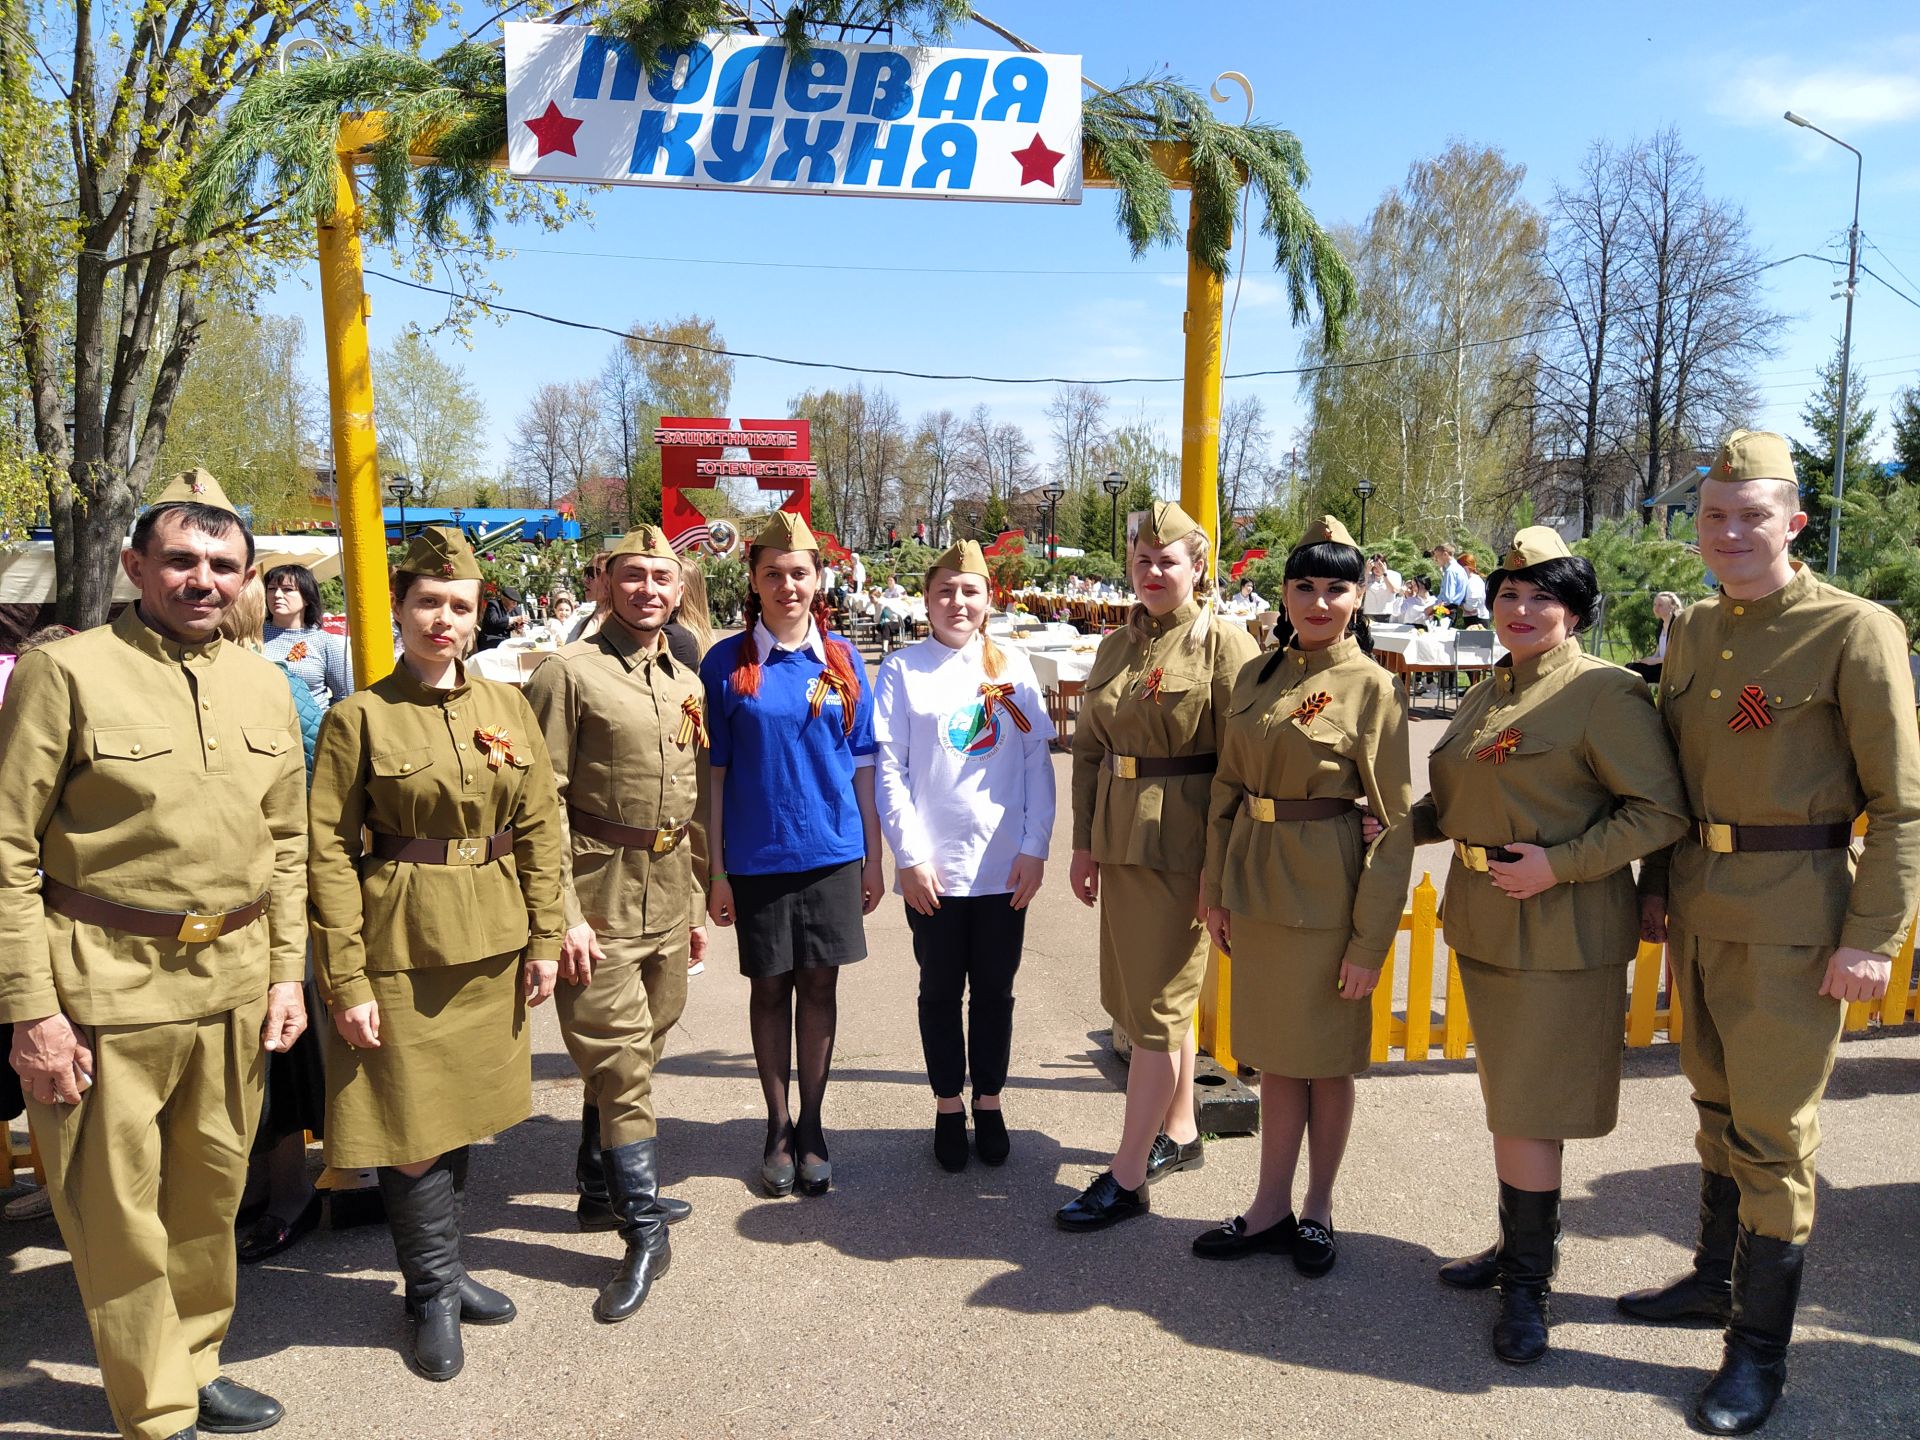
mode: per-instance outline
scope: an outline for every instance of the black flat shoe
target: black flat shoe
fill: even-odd
[[[951,1173],[959,1173],[966,1168],[968,1161],[967,1125],[964,1112],[937,1112],[934,1130],[933,1149],[936,1160],[943,1169]]]
[[[1303,1275],[1317,1278],[1329,1272],[1337,1262],[1337,1250],[1331,1226],[1308,1220],[1301,1220],[1292,1247],[1295,1268]]]
[[[1149,1187],[1170,1174],[1202,1168],[1205,1162],[1203,1142],[1198,1136],[1193,1141],[1182,1144],[1176,1143],[1164,1132],[1156,1137],[1150,1150],[1145,1182]]]
[[[770,1137],[763,1158],[760,1174],[763,1192],[771,1198],[784,1198],[792,1193],[796,1178],[796,1166],[792,1154],[794,1143],[792,1126],[788,1125],[779,1137]],[[775,1158],[776,1153],[782,1149],[787,1152],[785,1158]]]
[[[1150,1207],[1147,1187],[1144,1183],[1134,1191],[1120,1186],[1110,1170],[1101,1173],[1080,1195],[1056,1212],[1056,1226],[1068,1232],[1088,1232],[1104,1229],[1125,1220],[1148,1213]]]
[[[1005,1163],[1010,1153],[1010,1140],[1002,1111],[998,1108],[985,1109],[975,1106],[973,1110],[975,1152],[984,1164],[995,1166]]]
[[[238,1263],[249,1265],[259,1263],[288,1249],[302,1237],[317,1227],[322,1214],[323,1196],[316,1189],[297,1217],[287,1222],[268,1211],[259,1216],[236,1243]]]
[[[1296,1217],[1290,1213],[1281,1220],[1257,1232],[1248,1232],[1244,1216],[1235,1217],[1195,1238],[1192,1244],[1193,1254],[1203,1258],[1232,1260],[1256,1253],[1292,1254],[1298,1227]]]
[[[792,1143],[798,1157],[797,1176],[797,1189],[805,1196],[816,1197],[825,1195],[831,1189],[833,1173],[824,1133],[816,1121],[809,1132],[813,1142],[803,1145],[798,1138],[798,1131],[808,1123],[804,1117],[797,1127]]]
[[[198,1390],[197,1428],[209,1434],[236,1434],[258,1432],[277,1424],[284,1416],[283,1406],[269,1396],[221,1376]]]

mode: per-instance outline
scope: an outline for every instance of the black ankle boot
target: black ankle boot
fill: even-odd
[[[601,1290],[592,1310],[597,1320],[611,1324],[627,1319],[643,1304],[655,1279],[667,1272],[672,1257],[666,1221],[658,1208],[657,1140],[649,1138],[604,1152],[610,1199],[627,1252],[614,1276]]]
[[[976,1104],[973,1109],[974,1137],[975,1151],[983,1163],[992,1166],[1004,1165],[1010,1154],[1010,1137],[1005,1123],[1003,1111],[999,1108],[983,1109]]]
[[[1477,1253],[1444,1262],[1438,1272],[1440,1281],[1455,1288],[1474,1290],[1490,1288],[1498,1278],[1498,1242]]]
[[[1638,1290],[1619,1297],[1617,1307],[1630,1317],[1656,1323],[1725,1325],[1730,1317],[1732,1272],[1738,1220],[1739,1192],[1734,1178],[1703,1169],[1701,1175],[1698,1236],[1691,1270],[1662,1286]]]
[[[966,1168],[969,1156],[966,1118],[964,1112],[936,1112],[933,1145],[935,1158],[942,1168],[951,1173],[959,1173]]]
[[[1560,1191],[1528,1192],[1503,1183],[1499,1186],[1501,1238],[1496,1259],[1502,1311],[1492,1333],[1493,1351],[1500,1360],[1517,1365],[1536,1363],[1548,1350],[1550,1283],[1555,1269],[1559,1219]]]
[[[1731,1314],[1721,1366],[1698,1398],[1693,1417],[1701,1429],[1713,1434],[1744,1435],[1763,1426],[1785,1386],[1785,1354],[1791,1337],[1803,1272],[1804,1245],[1762,1236],[1740,1227],[1737,1231],[1731,1282]]]
[[[415,1326],[413,1357],[417,1369],[426,1379],[448,1381],[459,1373],[465,1362],[460,1334],[461,1282],[465,1276],[459,1258],[458,1207],[451,1156],[441,1156],[425,1174],[414,1179],[391,1167],[380,1167],[377,1177],[394,1242],[398,1266],[405,1281],[407,1311]]]

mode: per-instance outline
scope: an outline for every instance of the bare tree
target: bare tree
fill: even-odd
[[[815,493],[823,500],[843,540],[851,544],[877,543],[885,534],[885,521],[905,518],[896,513],[902,503],[901,475],[907,463],[909,444],[897,399],[886,389],[856,383],[846,389],[804,393],[790,401],[792,413],[812,420],[814,458],[820,469]]]
[[[1106,415],[1110,401],[1105,393],[1096,387],[1080,384],[1057,386],[1046,410],[1054,446],[1053,475],[1067,489],[1077,491],[1098,481],[1092,467],[1095,456],[1107,433]]]
[[[925,519],[932,533],[939,534],[948,514],[959,467],[961,423],[950,409],[925,412],[920,418],[909,450],[905,477],[911,481],[909,509],[917,507],[920,517]]]
[[[1004,504],[1017,493],[1032,486],[1039,477],[1030,441],[1021,427],[1010,423],[995,423],[988,407],[983,403],[976,406],[961,427],[960,444],[961,473],[975,493]]]
[[[1274,473],[1270,455],[1273,436],[1266,423],[1264,406],[1257,395],[1238,396],[1225,406],[1221,414],[1218,488],[1222,533],[1229,533],[1234,514],[1267,502],[1272,486]]]
[[[603,420],[594,383],[586,381],[546,383],[540,387],[519,420],[509,449],[522,487],[533,495],[544,494],[544,505],[552,508],[559,498],[576,491],[601,465],[606,454]]]

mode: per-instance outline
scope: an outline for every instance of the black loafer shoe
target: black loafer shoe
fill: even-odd
[[[941,1167],[952,1174],[964,1171],[968,1162],[967,1124],[964,1112],[937,1112],[933,1140],[934,1156]]]
[[[1248,1232],[1244,1216],[1235,1217],[1195,1238],[1191,1250],[1197,1257],[1217,1259],[1236,1259],[1255,1253],[1292,1253],[1298,1226],[1295,1215],[1290,1213],[1281,1220],[1257,1232]]]
[[[1301,1274],[1311,1277],[1324,1276],[1337,1262],[1337,1250],[1331,1226],[1304,1219],[1299,1224],[1292,1250],[1295,1267]]]
[[[271,1397],[222,1376],[198,1390],[197,1428],[209,1434],[236,1434],[258,1432],[276,1424],[284,1417],[283,1407]]]
[[[323,1196],[317,1189],[298,1215],[290,1221],[283,1221],[269,1210],[262,1213],[243,1234],[237,1243],[237,1258],[240,1264],[257,1264],[288,1249],[302,1237],[317,1227],[322,1214]]]
[[[1205,1162],[1203,1142],[1198,1136],[1191,1142],[1178,1144],[1163,1132],[1155,1138],[1149,1154],[1145,1183],[1150,1186],[1167,1175],[1202,1168]]]
[[[1144,1183],[1135,1191],[1120,1186],[1110,1170],[1103,1172],[1076,1198],[1058,1211],[1055,1218],[1058,1228],[1071,1232],[1088,1232],[1102,1229],[1149,1212],[1148,1188]]]

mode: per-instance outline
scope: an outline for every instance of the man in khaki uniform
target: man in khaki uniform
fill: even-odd
[[[16,667],[0,724],[0,1020],[16,1023],[11,1062],[21,1076],[55,1214],[71,1254],[116,1426],[130,1440],[261,1430],[280,1419],[279,1404],[220,1375],[220,1348],[235,1304],[234,1226],[262,1094],[266,1050],[286,1050],[305,1027],[305,787],[301,740],[287,680],[270,662],[218,639],[218,624],[253,567],[253,540],[210,474],[182,474],[138,521],[121,564],[141,597],[111,624],[35,650]]]
[[[536,669],[526,688],[553,760],[569,831],[563,889],[567,925],[557,1002],[563,1037],[586,1085],[577,1176],[581,1229],[620,1228],[628,1255],[595,1304],[596,1317],[607,1323],[630,1317],[671,1258],[664,1224],[684,1217],[691,1207],[659,1194],[652,1072],[685,1005],[691,921],[704,910],[703,826],[706,761],[704,691],[698,672],[672,659],[662,632],[684,593],[678,559],[658,527],[644,526],[622,537],[608,554],[602,605],[606,623],[591,637],[567,646]]]
[[[1696,1405],[1695,1420],[1710,1433],[1744,1434],[1764,1422],[1781,1390],[1813,1209],[1819,1102],[1832,1066],[1846,1002],[1881,997],[1920,890],[1920,746],[1905,630],[1893,613],[1824,583],[1787,554],[1805,521],[1786,440],[1772,433],[1735,431],[1700,487],[1701,554],[1722,590],[1673,620],[1659,698],[1675,746],[1697,829],[1642,869],[1643,934],[1666,941],[1683,1014],[1682,1062],[1695,1091],[1702,1165],[1701,1232],[1692,1271],[1666,1286],[1621,1297],[1624,1312],[1649,1321],[1728,1321],[1724,1362]],[[1853,819],[1864,810],[1869,827],[1857,858],[1848,847]]]

